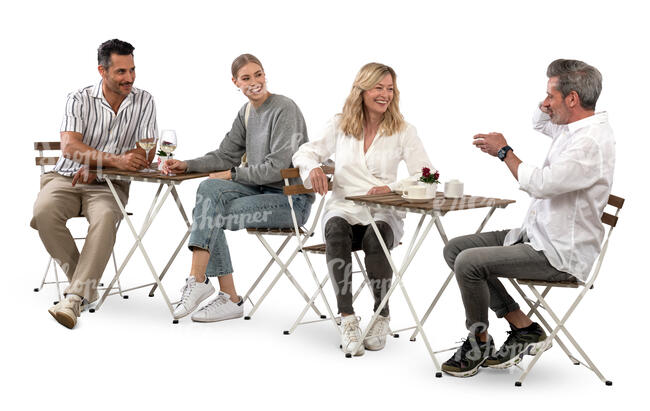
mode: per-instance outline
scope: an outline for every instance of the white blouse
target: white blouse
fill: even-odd
[[[336,216],[343,218],[351,225],[359,224],[366,225],[370,224],[362,207],[344,199],[347,196],[365,195],[372,187],[388,185],[392,190],[398,188],[397,172],[400,161],[405,161],[409,174],[413,176],[419,176],[423,167],[430,167],[432,175],[435,171],[414,126],[406,123],[402,131],[390,136],[376,135],[369,149],[364,154],[364,140],[343,133],[339,126],[341,116],[337,115],[328,122],[321,139],[303,144],[293,156],[293,165],[298,167],[305,187],[312,188],[309,173],[326,160],[334,157],[336,170],[331,197],[326,204],[322,224],[323,229],[329,219]],[[393,247],[397,245],[403,235],[403,219],[406,213],[389,210],[371,209],[371,215],[375,221],[382,221],[390,225],[394,238]]]

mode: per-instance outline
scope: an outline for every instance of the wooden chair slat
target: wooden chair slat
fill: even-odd
[[[533,280],[517,279],[517,282],[522,285],[542,286],[545,287],[549,286],[554,287],[577,288],[581,286],[584,286],[584,282],[578,280],[576,281],[564,281],[558,282],[537,280]]]
[[[34,142],[34,150],[59,150],[61,149],[61,145],[60,141],[52,141],[50,142]]]
[[[39,166],[44,165],[55,165],[60,157],[35,157],[35,165]]]
[[[296,178],[300,177],[299,169],[297,168],[291,168],[287,169],[282,169],[281,171],[281,175],[283,179],[288,178]]]
[[[297,185],[284,186],[283,189],[284,194],[287,195],[310,194],[315,192],[313,191],[315,190],[306,188],[305,189],[304,185],[300,184],[295,184]],[[331,182],[328,185],[328,189],[331,191],[333,186]]]
[[[619,209],[621,209],[623,206],[625,199],[622,198],[617,196],[611,195],[610,195],[608,200],[608,204],[613,206]]]
[[[617,223],[618,219],[619,218],[615,216],[608,213],[603,213],[601,220],[604,224],[610,225],[611,227],[615,227]]]

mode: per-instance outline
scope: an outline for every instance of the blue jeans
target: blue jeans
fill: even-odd
[[[282,189],[268,186],[253,186],[220,179],[206,179],[199,186],[196,197],[196,202],[193,212],[193,222],[188,245],[191,251],[196,247],[210,251],[210,257],[206,271],[208,277],[220,276],[234,273],[224,230],[235,231],[244,228],[294,228],[287,196],[282,193]],[[314,198],[309,195],[297,195],[292,197],[298,225],[304,225],[308,219]]]

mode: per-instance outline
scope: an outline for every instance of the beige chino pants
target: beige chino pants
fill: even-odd
[[[92,302],[98,298],[97,287],[111,254],[115,240],[117,224],[122,217],[122,213],[106,183],[79,184],[72,186],[72,178],[63,176],[55,172],[41,175],[41,189],[34,205],[34,213],[30,225],[39,232],[40,237],[47,251],[58,263],[66,275],[70,283],[64,293],[78,295]],[[89,223],[86,239],[80,253],[70,232],[66,225],[67,220],[81,215],[85,216]],[[123,204],[128,202],[129,182],[114,182],[115,188]]]

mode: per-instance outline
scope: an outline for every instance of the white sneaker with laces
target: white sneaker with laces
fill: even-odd
[[[173,315],[175,319],[178,319],[186,316],[191,313],[197,308],[199,304],[215,292],[215,290],[211,283],[196,282],[196,280],[193,276],[189,276],[186,280],[185,286],[181,289],[182,295],[180,301],[175,308]]]
[[[366,349],[373,351],[377,351],[382,349],[385,347],[387,334],[390,333],[390,329],[389,325],[390,317],[386,317],[379,315],[374,323],[368,332],[367,337],[364,341],[364,345]]]
[[[359,325],[360,318],[354,315],[350,315],[341,318],[340,330],[341,336],[341,348],[344,353],[356,356],[360,356],[365,353],[364,344],[359,344],[361,337],[361,331]],[[352,351],[356,348],[356,352]]]
[[[240,296],[240,303],[235,303],[230,300],[230,295],[220,291],[217,297],[201,308],[191,316],[192,320],[198,322],[214,322],[221,321],[243,317],[243,300]]]

